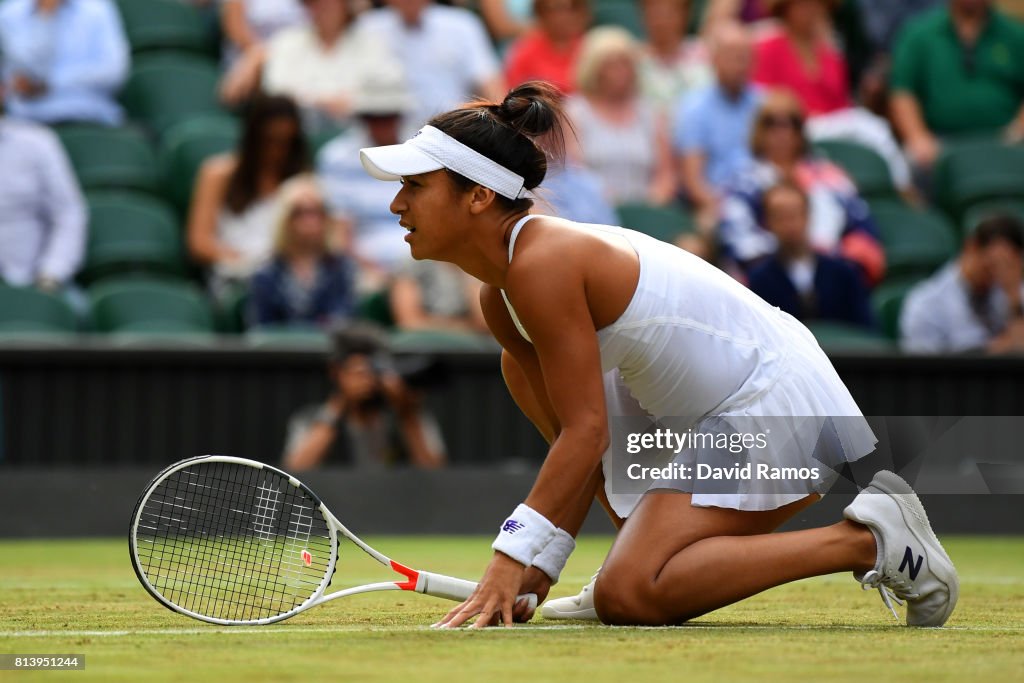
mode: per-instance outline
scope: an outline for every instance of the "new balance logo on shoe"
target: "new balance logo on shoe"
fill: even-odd
[[[512,534],[523,528],[523,524],[513,519],[508,519],[502,527],[502,531],[507,533]]]
[[[906,568],[911,580],[916,580],[922,566],[923,560],[923,555],[917,555],[916,565],[914,562],[914,554],[910,546],[907,546],[904,555],[903,559],[899,567],[899,571],[902,572]]]

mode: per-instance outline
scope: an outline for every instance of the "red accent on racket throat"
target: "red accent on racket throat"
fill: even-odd
[[[394,582],[396,586],[403,590],[415,591],[418,582],[419,572],[390,559],[390,567],[396,572],[405,576],[408,580],[404,582]]]

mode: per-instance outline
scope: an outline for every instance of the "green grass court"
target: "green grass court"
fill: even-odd
[[[1020,680],[1024,673],[1024,538],[947,537],[942,540],[961,573],[961,603],[945,630],[918,630],[897,626],[875,592],[863,592],[849,575],[832,575],[780,587],[676,629],[609,628],[592,624],[536,621],[509,631],[438,632],[427,629],[452,603],[416,594],[389,592],[342,598],[270,627],[224,628],[201,623],[167,611],[144,592],[130,567],[126,540],[0,541],[0,653],[86,655],[86,670],[69,672],[0,672],[1,681],[215,681],[222,683],[265,681],[461,681],[465,680],[625,682],[667,680],[691,683],[702,681],[909,681]],[[419,568],[477,579],[490,556],[489,538],[378,537],[367,541],[393,558]],[[552,596],[574,594],[600,563],[611,539],[583,538]],[[345,545],[333,588],[390,579],[392,575],[349,544]]]

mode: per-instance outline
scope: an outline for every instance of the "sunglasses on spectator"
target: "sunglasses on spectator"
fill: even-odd
[[[803,118],[799,115],[790,113],[788,114],[769,114],[762,117],[761,121],[762,125],[768,128],[781,128],[786,127],[794,129],[800,129],[803,125]]]
[[[327,214],[323,204],[296,204],[291,211],[291,217],[294,218],[309,215],[315,215],[321,217]]]

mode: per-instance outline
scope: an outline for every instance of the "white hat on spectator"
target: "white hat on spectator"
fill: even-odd
[[[407,82],[400,68],[389,65],[373,71],[356,92],[353,104],[353,111],[355,115],[375,116],[400,115],[412,109],[415,103],[408,87]]]

